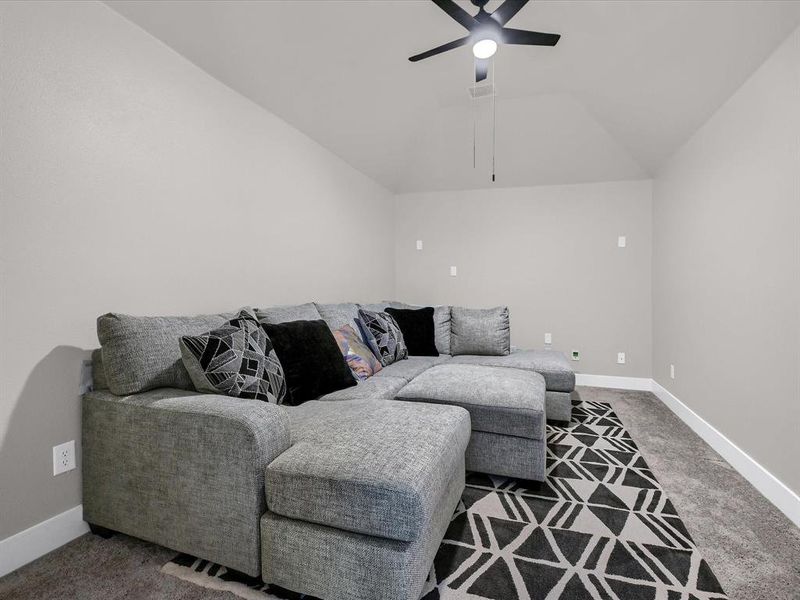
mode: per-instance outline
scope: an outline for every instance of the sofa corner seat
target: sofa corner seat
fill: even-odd
[[[575,374],[568,359],[563,353],[552,350],[514,350],[509,354],[501,356],[459,355],[452,357],[451,364],[466,364],[493,367],[500,367],[535,372],[541,374],[545,383],[545,409],[547,421],[569,421],[571,417],[572,393],[575,388]]]

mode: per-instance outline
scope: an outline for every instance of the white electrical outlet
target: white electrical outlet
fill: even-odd
[[[551,344],[552,344],[552,334],[550,333],[545,333],[544,336],[544,343],[548,345]]]
[[[624,352],[618,352],[617,359],[617,363],[620,364],[625,364],[626,362],[626,356]]]
[[[58,475],[65,472],[70,471],[76,468],[75,455],[75,444],[74,439],[70,441],[53,447],[53,476]]]
[[[452,277],[456,277],[457,275],[457,267],[455,266],[451,266],[450,269],[450,276]]]
[[[675,368],[674,364],[670,364],[670,377],[671,379],[675,379]]]
[[[621,248],[625,248],[626,246],[626,236],[618,236],[618,247]]]
[[[423,241],[421,240],[417,240],[416,243],[416,250],[420,251],[423,250]]]
[[[579,361],[580,359],[580,352],[577,350],[572,350],[571,355],[572,360],[575,361]]]

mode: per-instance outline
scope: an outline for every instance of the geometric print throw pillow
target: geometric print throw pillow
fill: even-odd
[[[235,318],[218,328],[202,335],[180,337],[182,359],[194,385],[198,391],[251,399],[256,399],[278,404],[283,402],[287,389],[283,369],[266,332],[250,311],[242,309]]]
[[[373,312],[360,309],[358,323],[365,341],[384,367],[408,357],[408,350],[402,332],[393,317],[385,312]]]

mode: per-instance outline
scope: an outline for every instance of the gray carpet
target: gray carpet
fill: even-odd
[[[610,403],[638,444],[641,452],[670,497],[698,547],[710,564],[729,597],[735,600],[798,600],[800,585],[800,531],[649,393],[580,388],[582,399]],[[158,572],[175,555],[173,551],[120,535],[107,540],[87,535],[0,580],[0,598],[31,599],[79,598],[89,600],[128,598],[222,599],[233,600],[233,595],[204,588]]]

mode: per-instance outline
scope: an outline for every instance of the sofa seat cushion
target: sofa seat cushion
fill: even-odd
[[[380,371],[373,376],[377,378],[384,377],[396,378],[399,377],[407,381],[410,381],[428,369],[439,364],[443,364],[452,358],[446,355],[441,355],[437,357],[409,356],[407,359],[393,363]]]
[[[408,542],[418,539],[422,535],[457,469],[462,469],[464,455],[470,436],[470,420],[467,412],[458,407],[357,400],[345,403],[311,402],[288,410],[294,445],[267,466],[265,484],[267,506],[270,511],[283,516],[353,532]]]
[[[452,362],[454,364],[467,364],[520,369],[540,373],[544,378],[547,390],[565,392],[573,392],[575,385],[575,374],[566,356],[561,352],[550,350],[517,350],[506,356],[486,356],[468,355],[454,356]]]
[[[356,386],[351,387],[320,396],[317,400],[326,401],[344,401],[358,399],[385,400],[392,400],[400,389],[408,383],[407,379],[400,377],[379,377],[376,375],[364,381],[360,381]]]
[[[537,373],[527,371],[472,365],[455,364],[451,363],[433,367],[418,376],[398,392],[395,399],[416,402],[427,402],[461,406],[469,411],[474,431],[502,434],[534,439],[542,439],[544,435],[545,413],[545,385],[542,376]]]

